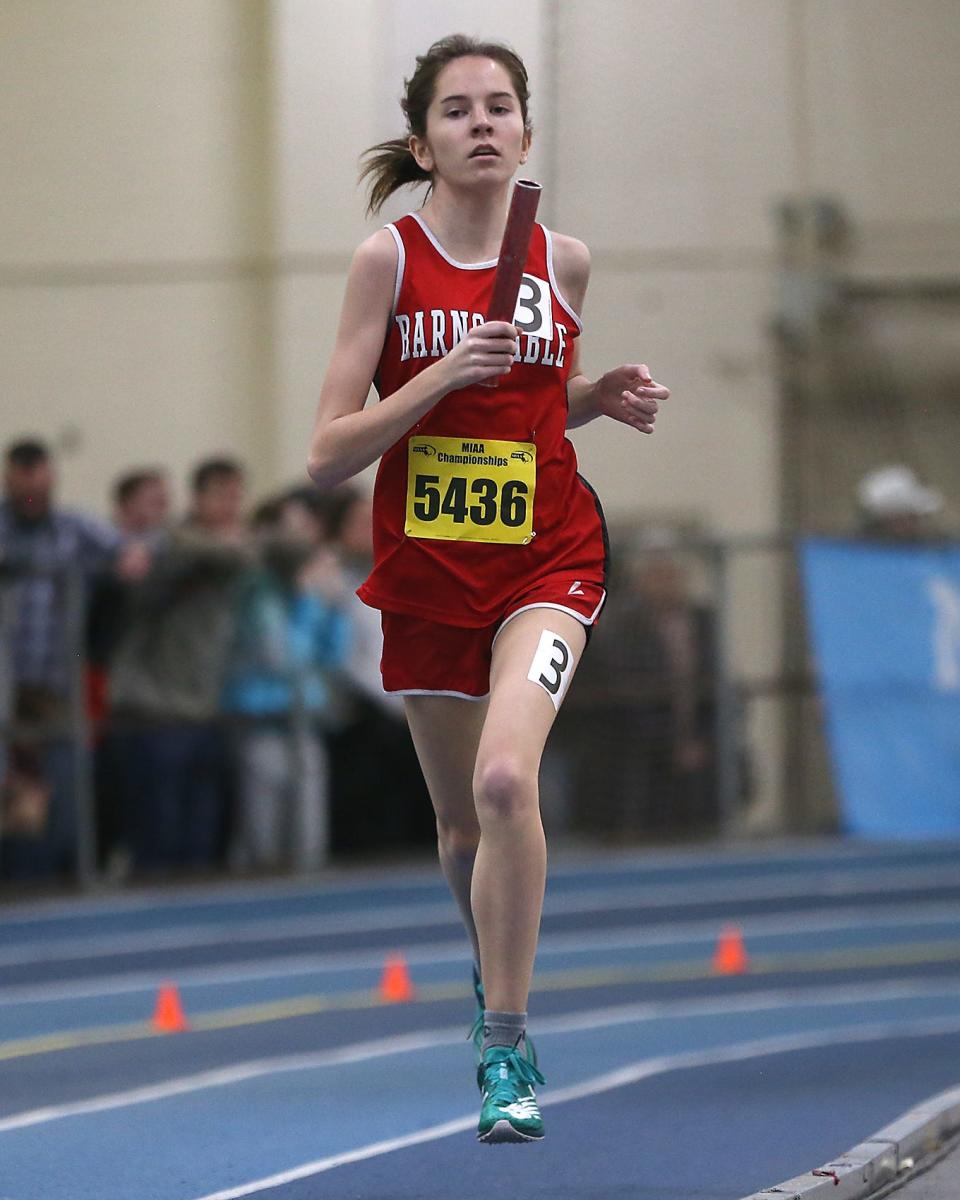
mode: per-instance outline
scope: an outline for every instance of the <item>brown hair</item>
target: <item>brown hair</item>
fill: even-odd
[[[148,483],[165,481],[165,473],[162,469],[150,467],[131,470],[119,476],[115,481],[112,488],[112,500],[117,505],[123,505],[129,502],[140,489]]]
[[[236,459],[218,456],[203,460],[194,467],[190,479],[190,485],[191,493],[196,496],[203,492],[214,481],[229,479],[245,479],[245,473],[243,465]]]
[[[428,107],[433,99],[437,77],[446,65],[461,57],[485,57],[500,63],[509,74],[519,100],[525,128],[530,131],[528,111],[529,97],[528,75],[521,57],[506,45],[496,42],[486,42],[457,33],[435,42],[425,54],[417,57],[415,70],[411,78],[405,81],[405,92],[400,104],[408,125],[408,138],[389,139],[370,148],[360,157],[366,160],[360,172],[360,182],[370,178],[367,215],[378,212],[388,197],[402,186],[431,181],[431,174],[418,165],[408,146],[409,135],[425,138]]]

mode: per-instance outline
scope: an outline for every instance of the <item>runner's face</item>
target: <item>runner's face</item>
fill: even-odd
[[[438,76],[434,96],[427,114],[427,139],[411,138],[411,147],[420,165],[437,177],[457,186],[482,186],[490,181],[501,185],[510,179],[527,157],[530,139],[525,130],[521,106],[509,74],[503,66],[494,60],[480,57],[462,57],[448,64]]]

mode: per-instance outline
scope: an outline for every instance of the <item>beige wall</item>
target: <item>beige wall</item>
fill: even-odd
[[[197,454],[224,449],[255,457],[263,483],[269,481],[273,451],[266,390],[267,333],[263,255],[268,235],[266,148],[264,6],[254,0],[5,0],[0,6],[0,72],[4,93],[0,150],[0,307],[2,438],[32,430],[60,444],[64,499],[102,511],[107,483],[121,466],[145,461],[167,463],[179,478]]]
[[[771,198],[791,189],[790,99],[784,88],[789,40],[787,6],[763,0],[705,3],[688,0],[657,0],[641,4],[599,5],[604,21],[587,5],[560,5],[560,145],[560,224],[583,237],[593,249],[594,267],[586,320],[585,363],[594,370],[641,357],[675,392],[655,437],[642,445],[598,424],[577,437],[585,473],[595,479],[613,513],[660,507],[703,515],[726,532],[775,526],[777,510],[776,408],[763,329],[773,298]]]
[[[818,188],[837,192],[871,233],[956,224],[960,191],[960,157],[957,153],[957,127],[960,111],[960,7],[952,0],[808,0],[799,7],[798,40],[803,47],[805,124],[808,131],[810,180]]]
[[[372,142],[401,130],[397,98],[415,52],[440,33],[456,29],[512,39],[530,64],[537,139],[531,170],[546,183],[545,218],[588,241],[595,255],[584,348],[590,369],[643,357],[676,392],[655,439],[624,438],[616,428],[591,427],[574,435],[585,467],[614,515],[661,510],[697,515],[724,532],[768,529],[777,523],[777,399],[765,327],[775,301],[774,201],[787,192],[835,192],[862,224],[861,261],[899,270],[942,264],[944,245],[960,251],[955,204],[960,178],[954,139],[960,107],[960,11],[953,0],[583,0],[483,6],[445,0],[1,0],[0,65],[5,99],[0,141],[0,322],[3,437],[33,429],[63,444],[64,498],[102,510],[105,482],[122,463],[167,461],[178,476],[202,452],[230,449],[250,459],[260,490],[300,474],[316,390],[330,349],[348,255],[368,229],[355,183],[357,154]]]

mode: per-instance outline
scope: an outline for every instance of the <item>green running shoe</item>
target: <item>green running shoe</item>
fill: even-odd
[[[521,1143],[540,1140],[544,1137],[544,1127],[532,1085],[546,1082],[538,1068],[515,1047],[492,1046],[486,1051],[478,1067],[478,1082],[483,1099],[477,1134],[478,1140],[488,1144],[507,1143]]]

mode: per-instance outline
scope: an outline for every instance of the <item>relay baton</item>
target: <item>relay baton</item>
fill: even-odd
[[[528,180],[518,180],[515,185],[500,250],[499,261],[494,281],[492,295],[487,314],[487,321],[513,322],[520,287],[541,192],[541,184]]]
[[[499,255],[499,260],[487,313],[487,321],[503,321],[512,324],[541,192],[541,185],[531,180],[517,180],[513,192]],[[484,382],[483,386],[497,388],[499,379]]]

